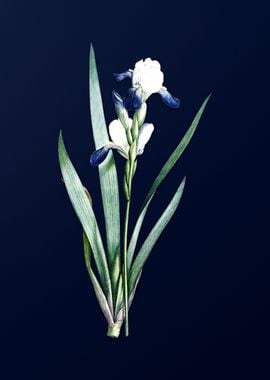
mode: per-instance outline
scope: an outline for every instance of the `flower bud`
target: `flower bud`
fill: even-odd
[[[131,161],[127,160],[125,165],[125,169],[124,176],[127,180],[128,179],[130,175],[130,162]]]
[[[132,178],[134,176],[137,168],[137,158],[134,163],[133,167]]]
[[[130,161],[134,162],[136,160],[137,152],[137,144],[136,140],[134,141],[133,142],[130,147],[129,153],[129,157]]]
[[[115,91],[112,91],[112,97],[115,107],[116,112],[118,117],[125,129],[128,129],[129,125],[129,117],[128,113],[123,104],[123,100],[121,96]]]
[[[135,112],[133,119],[131,130],[133,140],[137,140],[139,132],[139,130],[138,121],[137,116]]]
[[[126,200],[129,201],[130,198],[128,185],[127,183],[127,179],[125,175],[124,177],[123,183],[124,195]]]
[[[146,102],[144,102],[137,111],[136,114],[137,112],[137,117],[139,129],[142,126],[145,120],[147,111],[147,106]]]

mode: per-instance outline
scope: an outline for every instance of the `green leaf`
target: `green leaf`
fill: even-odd
[[[117,290],[115,306],[115,319],[116,318],[121,307],[122,309],[123,305],[123,281],[122,274],[120,274],[117,286]]]
[[[96,219],[88,197],[82,184],[70,160],[65,147],[61,132],[60,131],[58,146],[59,162],[65,186],[74,209],[78,217],[90,243],[96,265],[104,291],[110,301],[110,306],[112,306],[112,293],[111,284],[107,261],[103,246],[103,245]]]
[[[125,314],[125,310],[123,296],[123,292],[119,295],[122,296],[122,299],[119,298],[118,307],[117,306],[115,310],[116,314],[116,320],[121,321],[124,319]],[[129,298],[128,302],[129,308],[129,310],[131,306],[134,298],[137,287],[138,284],[142,273],[142,271],[140,271],[137,277],[137,279],[134,286],[132,290],[129,294]],[[118,290],[121,289],[119,284]]]
[[[127,257],[127,261],[128,271],[130,270],[134,254],[138,238],[144,218],[150,203],[154,195],[154,193],[149,199],[146,204],[141,211],[138,218],[131,237],[128,248]]]
[[[120,268],[119,258],[120,252],[120,222],[119,199],[118,182],[115,164],[112,152],[109,153],[106,159],[99,167],[99,174],[106,229],[108,257],[110,268],[115,267],[116,271],[113,275],[114,284],[117,281]],[[90,106],[92,126],[93,135],[96,149],[97,149],[105,145],[109,140],[103,108],[95,57],[93,48],[91,45],[90,52],[89,82],[90,94]]]
[[[188,145],[198,125],[202,115],[211,95],[211,93],[205,100],[201,106],[194,119],[191,125],[167,161],[154,181],[145,199],[133,232],[130,241],[128,249],[127,257],[128,263],[128,268],[130,269],[136,246],[139,234],[145,215],[153,197],[158,188],[162,182],[174,166],[181,156],[185,149]]]
[[[91,248],[87,237],[84,231],[83,232],[83,239],[84,253],[85,261],[89,276],[93,286],[95,294],[101,309],[108,323],[109,324],[113,324],[113,319],[109,305],[101,287],[92,269],[91,264],[90,255],[91,257]]]
[[[144,207],[150,198],[155,192],[161,183],[165,178],[171,170],[178,160],[188,145],[197,127],[205,108],[210,98],[211,93],[205,100],[196,115],[191,125],[186,133],[163,167],[155,180],[148,193],[144,201],[142,208]]]
[[[184,188],[185,184],[185,177],[181,183],[172,199],[167,207],[164,211],[146,239],[137,255],[131,268],[129,280],[129,288],[131,293],[134,288],[137,279],[146,261],[150,254],[152,249],[157,241],[159,237],[170,220],[175,212],[180,202]]]

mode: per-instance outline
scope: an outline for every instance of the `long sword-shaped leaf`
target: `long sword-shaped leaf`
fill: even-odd
[[[118,182],[115,164],[112,152],[109,152],[108,156],[104,162],[99,167],[99,175],[102,198],[105,220],[108,255],[109,262],[111,267],[117,262],[119,265],[118,259],[120,252],[120,222],[119,201]],[[101,95],[95,58],[93,47],[91,45],[90,52],[89,82],[90,100],[90,106],[92,126],[93,135],[96,149],[97,149],[105,145],[109,139],[104,115]],[[118,273],[114,273],[113,277],[116,282]],[[120,269],[117,264],[116,272]]]
[[[131,238],[128,249],[127,260],[128,258],[128,268],[130,269],[136,246],[140,230],[146,213],[152,199],[154,195],[161,183],[165,178],[179,159],[184,151],[188,145],[198,125],[202,115],[211,95],[211,93],[205,100],[201,106],[194,119],[191,125],[180,142],[167,161],[154,181],[145,199],[133,232]]]
[[[146,261],[150,254],[152,249],[157,241],[162,232],[167,225],[170,220],[175,212],[178,206],[181,199],[185,184],[185,177],[181,183],[172,199],[169,204],[166,208],[146,239],[137,255],[131,268],[129,280],[129,290],[131,293],[136,283],[136,281]]]
[[[144,207],[142,209],[140,213],[133,231],[128,248],[127,257],[127,261],[128,271],[130,270],[135,250],[140,230],[147,211],[154,194],[153,194],[146,203]]]
[[[110,301],[110,306],[112,306],[112,293],[110,277],[106,258],[101,237],[94,213],[84,188],[70,160],[65,147],[61,132],[60,131],[58,146],[58,150],[60,166],[63,178],[70,200],[90,243],[95,261],[102,285],[106,295]]]
[[[142,271],[140,271],[137,277],[137,279],[133,288],[130,294],[129,295],[129,299],[128,303],[129,307],[130,308],[134,299],[135,294],[137,287],[138,284],[142,273]],[[125,314],[124,299],[123,301],[120,305],[119,303],[119,310],[118,308],[116,309],[117,313],[117,315],[116,319],[119,320],[123,320],[125,316]]]
[[[85,232],[83,232],[83,239],[84,253],[85,261],[89,276],[91,281],[98,301],[101,309],[108,323],[109,324],[113,324],[113,319],[109,305],[101,287],[92,269],[91,264],[90,255],[91,257],[91,250],[89,242]]]

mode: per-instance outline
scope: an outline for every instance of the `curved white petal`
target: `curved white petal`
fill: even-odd
[[[161,67],[160,63],[156,60],[152,60],[152,67],[154,67],[160,70],[161,68]]]
[[[141,155],[143,153],[144,149],[145,146],[151,137],[152,134],[154,130],[154,127],[152,123],[144,123],[139,132],[139,134],[137,142],[137,155]]]
[[[152,61],[152,59],[148,57],[148,58],[145,59],[144,64],[147,65],[151,65]]]
[[[123,148],[121,146],[117,145],[112,142],[108,142],[106,145],[109,149],[113,149],[117,150],[118,153],[126,159],[128,159],[128,151],[123,150]]]
[[[118,119],[117,119],[111,122],[109,126],[109,132],[111,139],[113,143],[121,148],[124,152],[128,153],[129,146],[127,141],[125,129],[122,124]],[[132,120],[130,118],[131,122],[132,124]]]
[[[154,93],[159,92],[163,84],[164,79],[164,75],[162,71],[161,71],[155,67],[150,67],[146,69],[145,70],[144,75],[141,76],[140,84],[143,90],[147,95],[147,97]]]
[[[136,63],[135,66],[132,77],[132,83],[133,87],[140,87],[145,95],[145,100],[152,94],[160,91],[163,85],[164,75],[161,69],[159,62],[150,58],[146,58],[145,61],[141,60]]]
[[[144,62],[142,58],[141,60],[137,61],[135,65],[135,69],[137,69],[143,66],[144,64]]]

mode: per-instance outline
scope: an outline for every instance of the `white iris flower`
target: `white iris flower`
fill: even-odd
[[[154,130],[153,124],[144,122],[147,110],[146,101],[152,94],[159,93],[165,104],[172,108],[178,108],[180,104],[179,100],[171,95],[163,85],[164,79],[164,75],[159,62],[150,58],[146,58],[137,62],[133,70],[130,69],[120,74],[114,74],[117,81],[121,81],[126,78],[130,78],[132,82],[132,86],[128,91],[127,97],[123,98],[115,91],[112,92],[112,97],[118,117],[118,119],[112,121],[109,126],[109,132],[111,140],[106,145],[92,153],[90,160],[91,165],[96,166],[102,163],[111,149],[116,149],[125,159],[129,159],[129,144],[127,138],[128,129],[132,130],[132,119],[130,118],[127,110],[136,111],[136,115],[139,126],[139,131],[137,139],[137,155],[141,155]]]
[[[126,159],[128,159],[129,147],[126,135],[126,131],[119,119],[116,119],[111,122],[109,126],[109,132],[111,140],[103,147],[93,152],[90,158],[90,165],[96,166],[103,162],[107,155],[110,149],[115,149]],[[137,141],[137,155],[141,155],[144,151],[145,146],[149,140],[153,132],[154,128],[153,124],[149,123],[144,123],[140,129]],[[128,122],[130,129],[132,124],[132,119],[128,117]]]
[[[178,108],[180,104],[179,100],[171,95],[163,84],[164,80],[164,76],[159,62],[150,58],[146,58],[145,60],[141,60],[136,63],[133,70],[130,69],[122,73],[118,74],[114,74],[117,81],[121,81],[126,78],[130,78],[132,82],[132,87],[129,89],[128,94],[124,100],[124,104],[127,109],[131,110],[135,110],[139,108],[151,95],[155,93],[159,93],[162,99],[166,105],[172,108]]]

